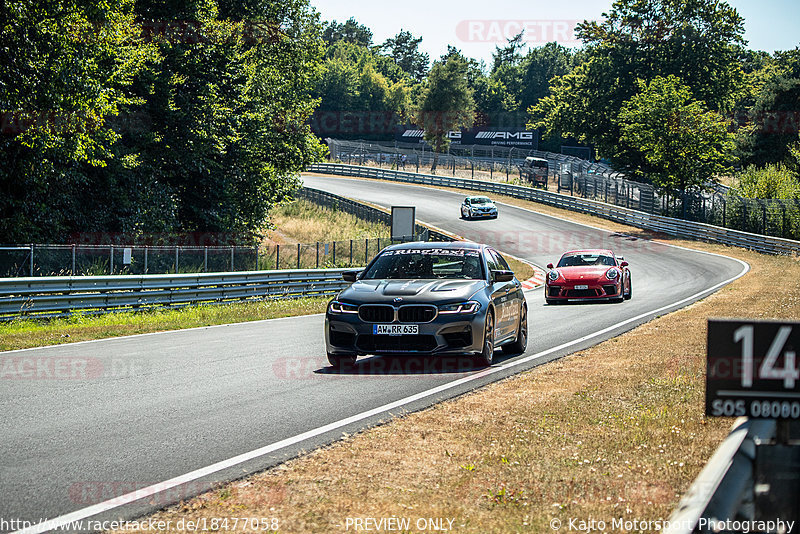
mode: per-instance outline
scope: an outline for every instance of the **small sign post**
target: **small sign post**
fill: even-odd
[[[755,441],[755,455],[752,474],[754,510],[754,519],[767,519],[800,520],[797,504],[800,493],[800,447],[791,440],[791,424],[800,420],[800,369],[797,352],[800,347],[800,322],[782,321],[730,320],[709,320],[707,343],[706,415],[714,417],[745,416],[754,419],[776,419],[776,435],[774,441]]]
[[[415,233],[415,207],[403,206],[392,206],[391,211],[391,239],[400,241],[413,240]]]
[[[716,417],[746,416],[751,418],[784,419],[800,419],[800,375],[797,352],[800,348],[800,323],[789,322],[739,320],[712,320],[708,322],[706,394],[706,415]]]

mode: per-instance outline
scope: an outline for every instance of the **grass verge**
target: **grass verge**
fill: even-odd
[[[328,298],[310,298],[291,300],[266,300],[217,305],[204,305],[175,309],[157,308],[147,311],[114,313],[102,315],[91,315],[77,314],[64,318],[46,320],[23,319],[0,324],[0,351],[20,349],[138,334],[259,320],[324,312]]]
[[[353,239],[388,239],[390,235],[390,227],[381,223],[371,223],[360,219],[346,212],[326,209],[309,201],[300,199],[277,207],[271,212],[270,218],[276,229],[267,231],[267,236],[271,243],[286,244],[309,243],[339,241]]]
[[[751,264],[751,273],[691,306],[659,318],[604,343],[453,400],[402,417],[256,475],[224,486],[155,515],[160,520],[196,519],[235,515],[278,518],[281,532],[331,532],[352,530],[355,518],[409,518],[412,531],[422,531],[417,521],[440,517],[454,532],[553,532],[554,519],[565,529],[578,530],[593,520],[605,522],[605,531],[660,531],[657,521],[664,521],[728,431],[732,420],[704,417],[705,325],[708,317],[797,318],[800,314],[800,260],[790,257],[774,257],[711,244],[670,240],[674,244],[738,258]],[[639,230],[588,216],[569,214],[569,218],[618,231],[642,234]],[[624,521],[640,521],[641,528],[626,528]],[[770,290],[781,283],[781,292]]]

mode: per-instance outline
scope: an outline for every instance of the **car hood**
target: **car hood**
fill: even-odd
[[[350,287],[340,292],[338,298],[346,302],[355,303],[394,303],[394,298],[401,298],[403,303],[424,302],[449,302],[468,299],[474,294],[487,286],[487,282],[482,280],[426,279],[393,279],[389,280],[362,280],[354,282]]]
[[[604,275],[612,266],[571,266],[569,267],[559,267],[558,270],[566,280],[597,280],[601,278],[605,279]]]

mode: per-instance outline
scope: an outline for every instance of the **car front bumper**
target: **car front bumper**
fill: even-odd
[[[545,298],[548,300],[560,300],[564,301],[581,300],[604,300],[622,298],[622,282],[604,281],[602,282],[592,282],[588,283],[584,282],[580,284],[559,282],[551,283],[546,283],[545,292]],[[576,289],[575,285],[585,285],[587,289]]]
[[[418,334],[410,335],[373,334],[373,323],[364,322],[355,314],[334,314],[327,311],[325,322],[325,339],[327,351],[332,354],[424,354],[459,355],[476,353],[482,351],[483,343],[485,313],[477,313],[470,315],[439,316],[431,322],[418,324]]]

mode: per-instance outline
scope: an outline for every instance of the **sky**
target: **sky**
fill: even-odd
[[[602,13],[610,10],[613,0],[567,0],[560,2],[548,0],[464,0],[457,2],[446,2],[434,0],[405,0],[388,2],[384,0],[311,0],[311,4],[321,15],[322,19],[343,22],[352,17],[373,31],[373,42],[379,44],[404,29],[424,38],[420,47],[433,60],[445,53],[448,43],[457,47],[467,56],[491,63],[491,56],[496,46],[505,43],[505,39],[525,28],[529,46],[539,46],[553,39],[567,46],[578,46],[571,31],[577,21],[601,19]],[[796,0],[727,0],[745,19],[745,36],[751,49],[771,52],[792,49],[800,44],[800,2]]]

